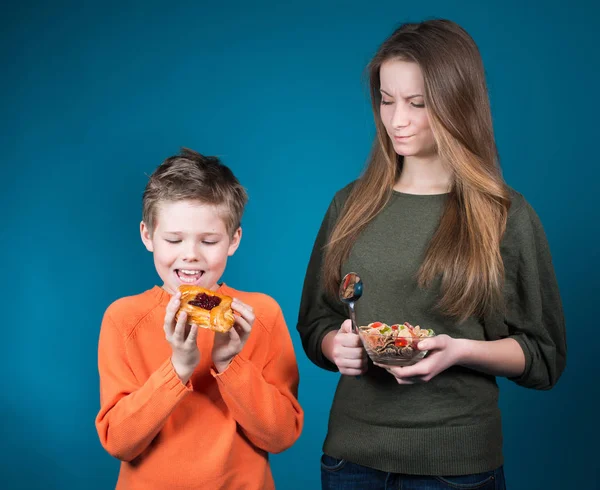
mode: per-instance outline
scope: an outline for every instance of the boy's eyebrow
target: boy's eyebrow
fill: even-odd
[[[215,232],[209,231],[205,231],[207,232],[202,232],[197,234],[200,235],[205,236],[210,235],[220,235],[220,233],[216,231]],[[166,230],[162,232],[165,234],[181,235],[184,234],[183,232],[179,231],[170,231]]]
[[[413,99],[411,98],[424,97],[420,94],[414,94],[407,97],[405,98],[408,100]],[[382,89],[380,89],[380,92],[390,97],[394,97],[386,91]]]

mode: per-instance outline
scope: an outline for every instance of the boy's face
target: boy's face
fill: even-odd
[[[218,207],[194,201],[160,202],[157,211],[157,216],[154,233],[150,236],[150,231],[144,222],[141,223],[141,238],[147,249],[153,253],[156,270],[164,283],[163,288],[171,294],[175,293],[180,285],[185,284],[198,285],[215,291],[218,287],[218,282],[225,269],[228,256],[233,255],[239,245],[241,237],[241,228],[237,229],[232,238],[229,234]]]

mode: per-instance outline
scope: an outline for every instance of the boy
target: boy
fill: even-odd
[[[303,422],[303,412],[297,401],[298,371],[291,340],[281,310],[275,300],[264,294],[240,292],[218,281],[224,272],[227,260],[238,248],[242,234],[240,223],[247,196],[232,172],[217,159],[185,149],[180,154],[165,160],[151,176],[143,196],[142,242],[153,255],[156,269],[164,284],[137,295],[116,300],[105,312],[99,342],[99,363],[101,407],[95,423],[102,445],[109,453],[122,461],[116,489],[272,489],[274,485],[268,462],[268,454],[283,451],[294,443],[300,434]],[[233,297],[232,309],[237,313],[234,327],[224,334],[194,326],[186,327],[185,313],[175,321],[180,302],[178,287],[183,284],[194,284]]]

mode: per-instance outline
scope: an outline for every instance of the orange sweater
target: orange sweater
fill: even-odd
[[[296,400],[299,376],[291,339],[279,305],[266,294],[241,292],[222,285],[218,292],[240,299],[254,308],[256,319],[247,343],[223,373],[216,373],[212,367],[211,352],[214,334],[211,330],[199,329],[197,340],[201,355],[200,363],[186,386],[181,383],[170,362],[171,350],[166,340],[163,325],[169,294],[158,286],[139,295],[116,300],[106,311],[101,328],[98,354],[101,407],[96,419],[96,426],[102,445],[112,455],[122,461],[116,489],[138,490],[169,489],[273,489],[274,485],[268,461],[268,452],[277,453],[291,446],[301,434],[304,413]]]

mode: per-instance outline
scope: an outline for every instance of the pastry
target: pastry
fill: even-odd
[[[234,323],[235,319],[233,311],[231,308],[232,298],[226,295],[220,294],[214,291],[197,286],[185,285],[181,285],[179,289],[181,293],[180,306],[177,316],[184,310],[187,314],[187,322],[191,324],[195,324],[202,328],[207,328],[216,332],[226,332],[230,330]]]

